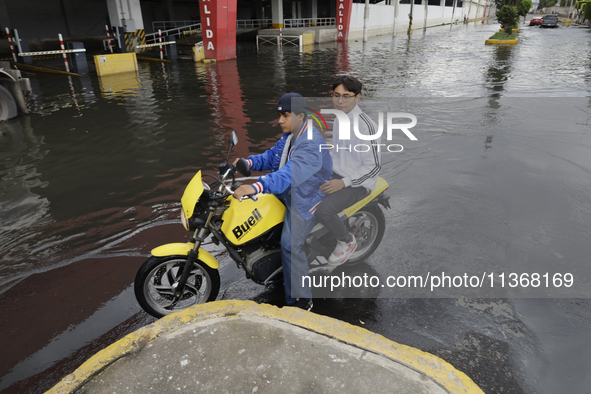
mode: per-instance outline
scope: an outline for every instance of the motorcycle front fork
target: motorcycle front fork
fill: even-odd
[[[194,231],[193,238],[195,241],[193,249],[188,253],[187,258],[185,262],[181,276],[175,289],[173,302],[169,307],[174,307],[180,300],[183,293],[184,293],[184,289],[194,263],[197,259],[199,254],[199,249],[201,244],[205,239],[207,232],[207,228],[213,215],[213,210],[210,210],[207,221],[203,227]]]

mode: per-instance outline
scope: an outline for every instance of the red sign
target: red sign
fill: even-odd
[[[218,61],[232,59],[236,58],[236,30],[237,8],[237,0],[199,0],[204,51],[206,59],[215,59]]]
[[[348,41],[348,36],[351,16],[352,6],[352,0],[337,0],[336,20],[337,30],[337,41]]]

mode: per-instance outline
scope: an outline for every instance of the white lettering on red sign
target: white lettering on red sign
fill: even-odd
[[[207,5],[204,5],[204,13],[207,14],[212,14],[210,13],[212,12],[207,10]]]

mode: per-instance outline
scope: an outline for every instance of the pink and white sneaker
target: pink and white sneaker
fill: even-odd
[[[349,243],[338,241],[336,247],[330,256],[327,264],[330,266],[338,266],[344,264],[350,257],[355,251],[357,247],[357,242],[352,232],[353,240]]]

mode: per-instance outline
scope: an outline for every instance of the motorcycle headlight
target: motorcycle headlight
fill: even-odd
[[[181,209],[181,220],[184,227],[187,231],[190,231],[189,222],[187,218],[186,217],[185,213],[183,209]]]

